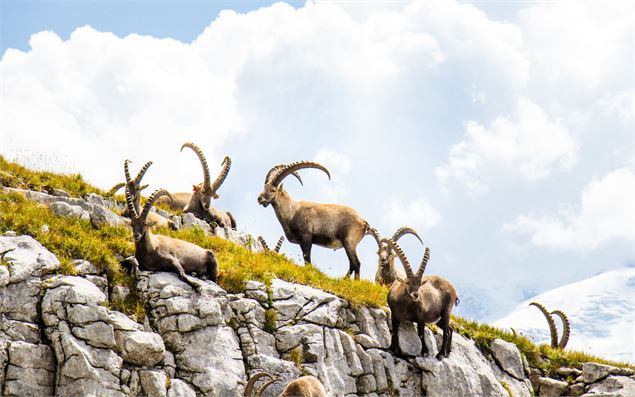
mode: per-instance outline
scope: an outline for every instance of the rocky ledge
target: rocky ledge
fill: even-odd
[[[212,282],[205,282],[199,290],[194,290],[171,273],[140,272],[137,284],[138,293],[144,301],[147,315],[142,323],[109,308],[111,301],[126,293],[116,288],[109,293],[105,276],[85,260],[77,263],[78,276],[57,275],[59,260],[29,236],[2,236],[0,240],[0,252],[13,249],[4,255],[0,269],[0,389],[2,395],[179,396],[241,396],[248,376],[262,370],[277,374],[284,382],[273,383],[264,396],[275,396],[288,381],[304,374],[317,375],[331,396],[356,396],[486,395],[490,396],[569,395],[635,395],[635,382],[632,371],[593,363],[586,363],[582,370],[562,368],[558,379],[547,378],[529,367],[514,344],[495,339],[487,353],[480,352],[474,342],[455,333],[450,357],[440,362],[434,358],[442,336],[426,329],[427,344],[431,347],[431,357],[419,356],[421,345],[414,325],[401,325],[400,344],[406,357],[394,357],[387,349],[390,342],[388,309],[357,306],[324,291],[275,279],[268,285],[250,280],[244,293],[231,295]]]

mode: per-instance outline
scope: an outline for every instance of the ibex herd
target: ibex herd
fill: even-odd
[[[299,171],[309,168],[320,170],[330,178],[330,171],[318,162],[300,161],[296,163],[275,165],[267,172],[262,192],[258,195],[257,202],[264,207],[271,205],[284,233],[273,250],[259,237],[263,250],[278,253],[285,238],[290,242],[300,246],[305,263],[311,263],[311,250],[314,245],[334,249],[344,248],[350,266],[345,277],[359,279],[361,265],[355,248],[366,235],[372,235],[378,247],[378,268],[375,278],[376,283],[390,286],[387,299],[392,315],[392,338],[390,350],[401,356],[398,336],[399,326],[404,321],[416,323],[422,344],[422,353],[427,355],[428,351],[424,338],[426,324],[436,324],[443,330],[443,341],[436,357],[440,360],[450,355],[453,331],[450,322],[451,311],[459,302],[458,294],[450,282],[440,276],[424,275],[431,251],[426,247],[419,269],[414,273],[407,258],[397,242],[404,235],[411,234],[423,244],[423,240],[413,228],[405,226],[399,229],[389,238],[384,238],[354,209],[343,205],[294,200],[283,187],[284,179],[291,174],[303,185]],[[219,266],[213,252],[188,242],[152,233],[151,227],[175,228],[175,223],[151,210],[154,203],[162,203],[172,209],[190,213],[214,226],[236,229],[236,221],[232,214],[212,207],[212,199],[219,198],[218,191],[228,175],[232,163],[230,157],[224,157],[219,174],[212,183],[207,161],[203,152],[197,145],[189,142],[182,145],[181,150],[189,147],[197,156],[203,168],[203,182],[193,185],[193,193],[170,193],[162,189],[155,190],[141,209],[141,192],[148,186],[141,184],[142,178],[153,162],[147,162],[133,180],[130,176],[128,159],[124,163],[125,183],[118,184],[111,190],[113,194],[121,187],[125,187],[126,209],[123,214],[130,218],[135,244],[135,255],[141,270],[174,272],[184,281],[196,288],[198,284],[186,275],[194,273],[216,282]],[[327,395],[318,378],[303,377],[288,384],[280,396],[293,395],[322,397]],[[250,378],[244,395],[260,395],[268,385],[279,380],[266,373],[259,373]],[[535,304],[545,313],[552,331],[552,345],[563,349],[569,336],[569,323],[563,313],[558,311],[551,312],[561,317],[565,325],[563,338],[558,342],[553,319],[545,308]],[[264,376],[269,378],[258,390],[254,391],[255,382]],[[400,258],[404,271],[396,265],[395,258]]]

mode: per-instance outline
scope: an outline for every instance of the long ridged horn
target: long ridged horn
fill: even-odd
[[[199,159],[201,163],[203,168],[204,176],[203,190],[205,191],[210,188],[210,177],[209,168],[205,157],[201,149],[195,144],[190,142],[187,142],[182,145],[181,150],[186,147],[191,149],[195,152]]]
[[[331,178],[330,173],[325,167],[318,163],[309,161],[300,161],[285,166],[277,170],[274,175],[271,176],[271,184],[274,186],[278,186],[282,181],[285,177],[292,173],[301,169],[308,168],[312,168],[319,169],[326,173],[329,179]]]
[[[131,179],[129,171],[129,164],[131,161],[127,159],[124,162],[124,171],[126,182],[126,183],[130,183],[131,181]]]
[[[265,181],[264,183],[267,184],[270,180],[271,176],[278,170],[284,167],[286,165],[282,164],[278,164],[270,169],[266,176]],[[303,187],[303,182],[298,172],[292,172],[292,174],[300,183]]]
[[[285,239],[285,237],[283,236],[281,236],[278,241],[274,249],[275,252],[278,253],[279,253],[280,250],[283,243]]]
[[[561,338],[558,344],[558,348],[564,350],[568,342],[570,335],[570,322],[566,314],[559,310],[555,310],[550,313],[557,315],[561,320],[563,324],[563,330]]]
[[[258,240],[261,244],[262,245],[265,252],[271,251],[270,250],[268,245],[262,236],[258,236]]]
[[[145,220],[149,213],[151,208],[154,204],[154,203],[159,197],[166,196],[170,198],[172,201],[172,197],[170,193],[166,190],[162,189],[159,189],[152,193],[146,202],[140,217]]]
[[[401,237],[407,234],[411,234],[414,235],[423,245],[423,241],[414,229],[408,226],[404,226],[404,227],[399,228],[394,234],[392,238],[394,241],[398,241]]]
[[[384,239],[386,242],[396,254],[399,258],[402,263],[407,276],[409,279],[414,277],[413,271],[407,258],[403,251],[395,241],[391,239]]]
[[[127,185],[125,185],[125,192],[127,208],[129,216],[133,219],[138,217],[138,213],[136,208],[135,207],[134,200]]]
[[[144,165],[140,170],[137,175],[134,181],[135,185],[138,187],[143,177],[148,169],[153,163],[152,161],[149,161],[144,164]]]
[[[230,169],[231,165],[232,162],[230,157],[226,156],[223,161],[221,165],[222,168],[221,171],[213,183],[211,187],[211,190],[213,193],[217,191],[220,187],[226,178]]]
[[[123,187],[125,186],[125,183],[121,182],[122,183],[118,183],[111,188],[108,192],[109,195],[113,195]]]
[[[430,248],[426,247],[424,255],[421,262],[417,273],[417,277],[422,277],[428,262],[430,258]]]
[[[378,232],[375,228],[369,227],[367,231],[367,234],[370,234],[375,240],[378,245],[378,248],[382,249],[381,248],[381,243],[382,239]]]
[[[244,397],[253,397],[253,389],[255,384],[259,379],[263,377],[267,377],[271,378],[273,377],[269,374],[265,372],[261,372],[254,374],[249,380],[245,388],[244,395]]]
[[[547,320],[549,326],[551,338],[551,348],[558,348],[558,339],[557,330],[554,319],[550,314],[548,310],[541,304],[537,302],[532,302],[528,305],[532,306],[536,306],[543,314]]]
[[[266,381],[259,387],[254,396],[255,397],[261,397],[264,391],[273,383],[282,380],[278,377],[274,377],[271,379]]]

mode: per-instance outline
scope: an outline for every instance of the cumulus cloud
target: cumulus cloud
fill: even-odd
[[[322,184],[322,200],[337,203],[347,196],[348,192],[345,183],[346,174],[349,174],[351,167],[351,161],[350,157],[342,153],[325,148],[321,148],[317,153],[315,157],[315,161],[325,166],[330,171],[331,177],[331,182],[327,184]]]
[[[488,190],[488,182],[484,180],[485,174],[491,175],[502,170],[511,169],[530,182],[547,177],[557,166],[569,168],[575,163],[578,153],[578,143],[565,125],[559,121],[553,119],[538,105],[527,98],[523,97],[518,101],[515,118],[498,117],[487,127],[471,120],[465,124],[466,138],[451,148],[447,165],[436,168],[436,175],[441,182],[456,180],[464,185],[472,194],[478,194]]]
[[[577,211],[568,206],[561,208],[557,216],[541,215],[520,215],[514,222],[504,224],[504,230],[529,235],[533,244],[537,246],[558,249],[584,251],[594,249],[614,240],[635,241],[635,175],[632,168],[624,167],[613,171],[599,179],[595,178],[583,189],[579,207]]]
[[[605,95],[597,100],[597,105],[602,112],[611,117],[615,117],[625,123],[632,123],[634,118],[635,106],[633,99],[635,95],[635,90],[622,90],[614,93]]]
[[[386,206],[386,214],[384,221],[389,225],[391,230],[395,230],[403,226],[409,225],[421,229],[429,229],[440,223],[442,219],[441,215],[423,198],[404,203],[400,198],[391,198]]]

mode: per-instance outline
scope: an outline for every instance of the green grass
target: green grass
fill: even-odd
[[[98,265],[106,270],[110,282],[129,286],[135,292],[132,280],[121,268],[119,260],[134,253],[131,232],[127,227],[105,227],[97,230],[86,220],[57,217],[45,206],[28,200],[16,193],[7,194],[0,191],[0,234],[8,230],[32,236],[58,257],[61,264],[60,274],[76,274],[71,261],[81,258]],[[220,238],[206,236],[202,230],[196,228],[176,231],[163,229],[156,232],[192,242],[215,251],[219,264],[219,285],[231,293],[244,292],[247,280],[258,280],[269,286],[273,277],[318,288],[341,297],[353,304],[374,307],[386,306],[387,288],[366,280],[354,280],[330,277],[313,266],[298,266],[284,256],[272,252],[254,253],[246,248]],[[580,368],[584,362],[590,361],[635,369],[631,364],[614,362],[580,352],[554,349],[546,345],[537,346],[524,336],[511,333],[488,325],[453,317],[454,329],[464,336],[473,340],[482,351],[489,351],[491,342],[497,338],[516,344],[532,366],[543,370],[546,374],[553,375],[560,366]],[[105,193],[88,184],[78,175],[66,175],[34,171],[7,161],[0,155],[0,185],[44,191],[60,188],[77,197],[89,192]],[[123,302],[112,303],[113,308],[143,319],[144,305],[134,292]],[[269,313],[267,319],[271,328],[275,328],[275,314]],[[48,225],[48,233],[42,229],[43,225]]]
[[[487,324],[483,324],[453,316],[453,329],[462,335],[474,341],[481,351],[490,352],[490,343],[495,339],[501,339],[515,344],[526,358],[532,367],[541,369],[544,373],[551,376],[555,376],[557,369],[563,366],[581,369],[583,363],[588,362],[594,362],[611,365],[619,367],[635,369],[635,366],[628,363],[611,361],[599,357],[576,351],[555,349],[547,345],[536,345],[527,338],[521,335],[514,335],[514,334]]]
[[[33,171],[16,163],[7,161],[3,156],[0,156],[0,185],[9,187],[32,190],[50,193],[54,189],[61,189],[73,196],[79,197],[88,193],[96,193],[105,196],[105,192],[87,183],[80,174],[70,175],[61,174],[43,171]]]

